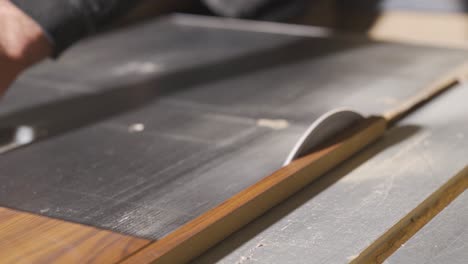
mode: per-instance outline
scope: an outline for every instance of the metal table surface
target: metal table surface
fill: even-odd
[[[0,156],[0,205],[152,239],[159,238],[279,168],[287,154],[308,124],[324,112],[339,107],[349,107],[367,114],[378,114],[405,100],[436,78],[465,61],[466,51],[378,42],[355,37],[330,36],[325,30],[298,26],[273,26],[269,24],[177,15],[88,40],[75,47],[56,62],[46,62],[33,69],[17,81],[0,105],[0,123],[4,126],[30,125],[47,132],[47,137],[34,144]],[[144,131],[131,130],[133,124],[144,124]]]

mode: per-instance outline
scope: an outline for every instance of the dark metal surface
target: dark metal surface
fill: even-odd
[[[148,238],[156,239],[216,205],[280,167],[286,156],[309,124],[321,114],[337,107],[348,107],[366,114],[383,112],[412,95],[434,79],[463,62],[467,53],[462,51],[373,42],[357,38],[323,37],[323,31],[311,28],[189,17],[176,16],[86,41],[72,50],[58,61],[41,64],[19,80],[0,104],[0,123],[4,126],[30,125],[47,134],[37,143],[0,156],[0,205],[83,223]]]

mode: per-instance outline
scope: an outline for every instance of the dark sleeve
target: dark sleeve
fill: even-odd
[[[135,0],[40,0],[11,0],[16,5],[36,21],[43,29],[46,35],[53,45],[55,56],[59,55],[62,51],[82,38],[97,31],[123,15],[141,1]]]

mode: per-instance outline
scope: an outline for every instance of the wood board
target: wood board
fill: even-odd
[[[147,240],[126,236],[95,228],[53,219],[45,217],[17,211],[6,208],[0,208],[0,258],[2,263],[115,263],[149,243]]]

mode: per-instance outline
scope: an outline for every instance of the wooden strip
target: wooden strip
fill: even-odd
[[[468,166],[465,168],[437,190],[380,237],[374,243],[355,258],[351,263],[382,263],[403,244],[440,212],[457,197],[468,187]]]
[[[420,107],[438,95],[446,91],[462,81],[466,80],[468,73],[468,63],[465,63],[454,70],[446,74],[440,78],[429,84],[426,89],[422,89],[420,92],[409,98],[405,101],[401,103],[393,109],[384,113],[383,116],[388,120],[390,124],[394,124],[411,112],[416,109]]]
[[[231,198],[222,204],[192,221],[160,240],[146,247],[125,261],[125,263],[145,263],[149,262],[160,263],[181,263],[189,261],[241,227],[245,225],[302,188],[325,172],[332,168],[378,138],[386,131],[386,120],[382,118],[372,117],[353,129],[341,140],[317,152],[295,161],[288,166],[281,169]]]
[[[149,243],[149,241],[78,224],[53,219],[0,207],[0,258],[2,263],[98,263],[114,263],[136,251]]]
[[[395,238],[405,225],[396,225],[404,218],[408,219],[408,214],[418,218],[417,209],[429,196],[445,199],[445,193],[457,194],[444,187],[444,195],[433,196],[441,186],[458,186],[461,175],[455,176],[466,167],[468,152],[468,124],[465,119],[468,106],[464,102],[468,94],[468,85],[459,85],[406,118],[390,129],[382,139],[370,146],[286,201],[224,241],[198,259],[193,263],[247,263],[254,262],[258,264],[281,263],[348,263],[377,241],[390,230],[394,233],[386,238]],[[411,225],[419,223],[410,221],[403,223]],[[391,239],[387,245],[392,245]]]
[[[461,264],[467,262],[468,258],[468,190],[466,190],[458,197],[438,215],[433,219],[391,256],[385,262],[389,264],[398,263],[457,263]]]

